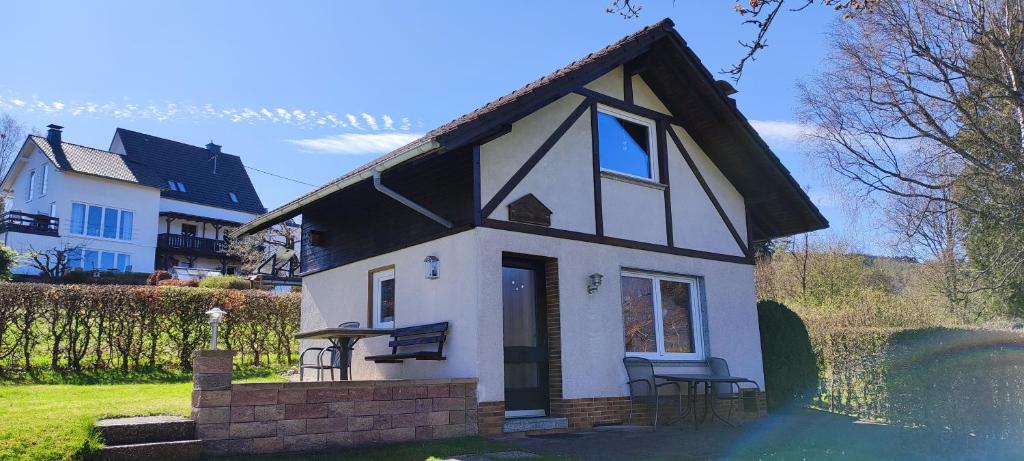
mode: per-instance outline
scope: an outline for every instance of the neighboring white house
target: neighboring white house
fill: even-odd
[[[450,323],[444,361],[405,360],[398,364],[373,363],[362,357],[390,352],[387,338],[364,339],[357,344],[352,372],[355,379],[476,377],[482,428],[485,414],[563,416],[572,428],[623,418],[627,392],[623,356],[645,357],[673,370],[702,370],[710,356],[727,358],[734,374],[764,383],[755,295],[752,245],[759,241],[825,228],[829,224],[737,109],[728,83],[716,81],[666,19],[432,131],[421,138],[239,228],[238,233],[252,232],[302,214],[302,331],[358,320],[363,326],[404,327],[445,321]],[[439,259],[439,275],[426,273],[425,258]]]
[[[70,269],[134,272],[150,272],[156,269],[166,269],[185,277],[233,271],[237,262],[224,253],[226,231],[254,218],[265,210],[238,156],[222,153],[219,146],[211,143],[202,148],[118,128],[108,151],[86,147],[62,141],[62,126],[50,125],[46,136],[29,136],[0,185],[8,198],[0,229],[0,236],[5,244],[20,252],[42,252],[70,247]],[[15,271],[21,274],[36,274],[39,270],[24,261]]]

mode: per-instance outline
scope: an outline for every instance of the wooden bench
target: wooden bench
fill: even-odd
[[[443,349],[447,334],[448,322],[441,322],[432,324],[400,328],[394,330],[389,345],[392,349],[391,354],[378,355],[365,357],[365,360],[380,363],[402,363],[405,359],[426,360],[445,360]],[[431,345],[436,344],[436,351],[432,346],[428,349],[408,350],[417,346]]]

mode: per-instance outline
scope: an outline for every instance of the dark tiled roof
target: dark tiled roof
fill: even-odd
[[[246,232],[252,232],[297,215],[327,191],[337,191],[344,182],[364,174],[378,166],[407,154],[430,142],[439,143],[441,152],[502,132],[501,128],[616,67],[657,49],[665,50],[680,67],[670,69],[666,78],[669,88],[677,90],[676,106],[689,109],[691,104],[701,104],[701,112],[717,127],[713,136],[705,136],[709,155],[724,173],[742,178],[739,187],[751,206],[754,222],[761,222],[766,231],[754,234],[754,238],[770,238],[827,227],[827,221],[736,107],[724,87],[719,84],[674,29],[674,23],[667,18],[625,37],[614,43],[429,132],[425,136],[380,157],[242,226]],[[793,221],[772,229],[761,216],[773,214],[792,215]],[[753,198],[763,196],[774,203],[775,208],[761,212]],[[678,88],[680,79],[688,78],[686,88]],[[769,188],[774,194],[765,194]]]
[[[547,87],[554,82],[573,78],[573,75],[583,70],[589,65],[597,62],[606,56],[620,49],[627,44],[646,38],[656,33],[663,33],[675,25],[670,19],[666,18],[656,23],[646,27],[608,46],[524,86],[477,109],[428,132],[422,137],[377,158],[278,208],[285,208],[310,196],[314,195],[336,183],[370,170],[378,165],[401,155],[426,142],[454,135],[459,129],[468,128],[476,122],[483,121],[489,115],[530,95],[536,90]]]
[[[30,139],[60,170],[70,171],[140,184],[157,188],[164,187],[163,181],[152,169],[141,163],[132,161],[121,155],[114,153],[70,143],[62,142],[58,145],[52,143],[45,137],[32,135]]]
[[[162,180],[163,188],[161,195],[168,198],[205,205],[257,214],[266,212],[239,156],[223,153],[218,154],[215,174],[211,151],[206,149],[121,128],[117,128],[116,135],[120,137],[128,159],[148,165]],[[179,181],[185,185],[185,191],[170,190],[167,184],[168,180]],[[238,199],[238,203],[231,201],[229,193],[234,193]]]

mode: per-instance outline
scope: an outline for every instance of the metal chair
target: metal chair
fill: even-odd
[[[735,402],[742,400],[744,387],[739,384],[751,384],[756,391],[760,390],[759,385],[755,382],[751,380],[744,380],[740,381],[727,383],[724,382],[712,384],[712,392],[716,400],[720,400],[729,401],[729,411],[726,420],[731,419],[731,416]],[[712,357],[708,359],[708,365],[713,376],[731,376],[728,364],[724,358]]]
[[[354,340],[351,338],[343,338],[339,341],[343,343],[342,347],[335,345],[330,346],[324,349],[318,357],[318,363],[323,364],[323,354],[329,354],[329,363],[326,368],[330,374],[332,382],[334,379],[333,369],[338,368],[340,373],[346,373],[346,379],[350,379],[349,372],[351,360],[351,346]],[[360,322],[356,321],[351,321],[339,324],[338,328],[360,328]]]
[[[305,369],[314,369],[317,373],[317,381],[322,381],[322,372],[327,369],[331,376],[331,380],[334,380],[333,368],[339,368],[335,366],[336,361],[335,357],[343,354],[337,353],[342,350],[337,346],[333,345],[326,347],[309,347],[302,351],[299,362],[300,381],[304,381],[304,373]],[[358,328],[361,324],[355,320],[351,322],[340,323],[339,328]],[[316,352],[316,363],[307,363],[304,358],[306,353]],[[323,357],[326,352],[330,352],[331,362],[326,365],[323,362]],[[349,339],[344,340],[349,342]]]
[[[653,401],[654,410],[653,419],[654,428],[657,429],[660,396],[659,389],[670,384],[676,388],[679,399],[679,412],[682,413],[682,393],[681,388],[677,382],[669,382],[657,383],[654,374],[653,362],[647,359],[638,357],[625,357],[623,361],[628,377],[627,385],[630,393],[630,409],[627,424],[632,422],[634,400],[644,400]]]

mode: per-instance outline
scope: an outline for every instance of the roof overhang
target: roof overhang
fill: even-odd
[[[403,153],[378,164],[369,169],[364,169],[355,174],[341,177],[320,188],[268,213],[264,214],[234,230],[231,235],[235,237],[263,230],[275,224],[292,218],[300,214],[303,207],[363,180],[371,179],[375,172],[380,173],[395,166],[418,157],[438,150],[443,146],[435,140],[426,140],[413,146]]]

